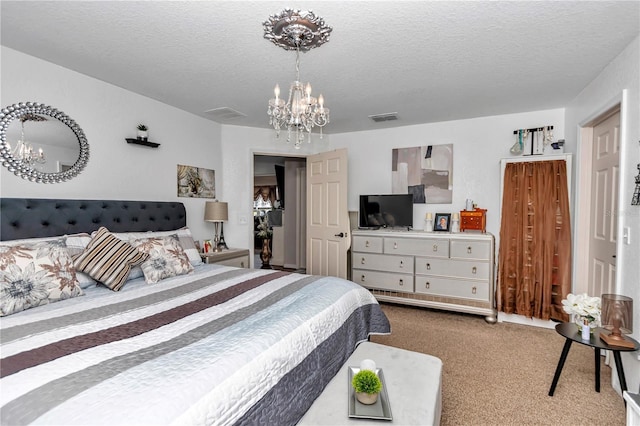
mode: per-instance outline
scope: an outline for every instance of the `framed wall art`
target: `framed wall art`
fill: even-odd
[[[183,165],[177,165],[177,193],[178,197],[209,198],[215,198],[215,170]]]
[[[451,227],[451,213],[436,213],[434,222],[433,231],[449,232]]]
[[[442,145],[429,145],[420,147],[404,148],[397,148],[392,150],[392,194],[413,194],[414,204],[424,203],[429,204],[452,204],[453,152],[453,144],[444,144]]]

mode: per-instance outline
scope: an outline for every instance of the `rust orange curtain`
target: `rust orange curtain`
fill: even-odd
[[[571,290],[571,236],[566,161],[509,162],[505,167],[498,272],[498,311],[548,320],[568,321],[568,316],[562,309],[561,301]]]

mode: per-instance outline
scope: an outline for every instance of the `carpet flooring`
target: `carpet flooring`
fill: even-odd
[[[381,304],[391,323],[392,333],[388,336],[373,336],[371,341],[439,357],[443,362],[443,398],[441,425],[564,425],[568,426],[609,425],[625,425],[625,402],[611,387],[611,370],[601,358],[601,392],[595,393],[594,362],[593,349],[576,343],[572,345],[553,397],[547,396],[565,339],[553,330],[510,323],[487,324],[482,316],[470,315],[382,303]]]

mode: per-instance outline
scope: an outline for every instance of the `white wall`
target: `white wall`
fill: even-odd
[[[79,176],[67,182],[56,184],[33,183],[15,176],[4,167],[0,168],[0,197],[11,197],[180,201],[186,205],[188,223],[197,239],[212,238],[213,224],[202,221],[205,199],[177,198],[176,169],[178,163],[216,170],[216,187],[220,198],[223,179],[220,145],[221,132],[220,125],[151,99],[2,46],[1,107],[28,101],[38,102],[58,108],[76,121],[86,134],[90,148],[90,157],[87,167]],[[124,138],[135,137],[137,124],[143,122],[149,127],[149,140],[162,144],[156,149],[127,144]]]
[[[635,185],[634,178],[638,173],[637,166],[640,160],[640,37],[638,37],[591,83],[566,107],[565,124],[566,122],[567,145],[575,152],[581,153],[579,126],[599,114],[614,100],[621,99],[626,90],[626,98],[621,111],[621,149],[619,209],[617,213],[619,228],[617,254],[617,281],[620,293],[633,298],[635,303],[634,314],[633,337],[640,341],[640,252],[640,206],[630,206]],[[640,386],[640,360],[637,354],[623,353],[623,359],[628,387],[631,391],[637,392]],[[630,244],[623,243],[622,234],[623,227],[628,227],[630,232]]]
[[[564,109],[549,110],[435,123],[374,131],[347,133],[331,136],[331,148],[348,148],[349,174],[349,210],[358,210],[359,194],[391,193],[392,149],[399,148],[441,144],[453,144],[453,204],[414,204],[414,228],[423,229],[425,212],[453,213],[464,209],[466,198],[474,200],[480,208],[487,209],[487,231],[498,237],[500,212],[500,159],[513,157],[509,150],[516,140],[513,130],[553,125],[555,139],[564,138]]]

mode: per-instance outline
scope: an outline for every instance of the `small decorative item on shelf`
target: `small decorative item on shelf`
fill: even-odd
[[[460,230],[459,224],[460,218],[459,213],[455,212],[452,214],[451,231],[453,233],[458,233]]]
[[[147,126],[143,124],[139,124],[137,127],[137,138],[141,140],[146,141],[148,140],[148,128]]]
[[[478,230],[482,232],[486,232],[486,214],[487,210],[478,208],[473,203],[473,210],[466,210],[460,211],[460,231],[473,230]]]
[[[450,232],[451,220],[451,213],[435,213],[435,222],[434,231],[446,232]]]
[[[600,326],[601,312],[601,301],[600,297],[590,297],[585,293],[576,295],[569,293],[566,299],[562,299],[563,311],[572,316],[572,320],[577,326],[578,332],[582,333],[583,327],[588,328],[588,333],[592,333],[595,328]]]
[[[432,232],[433,230],[433,224],[432,215],[429,211],[425,216],[425,223],[424,230],[428,232]]]
[[[356,398],[361,404],[370,405],[376,403],[379,394],[382,389],[382,382],[375,372],[367,369],[362,369],[353,376],[352,383],[355,392]]]

